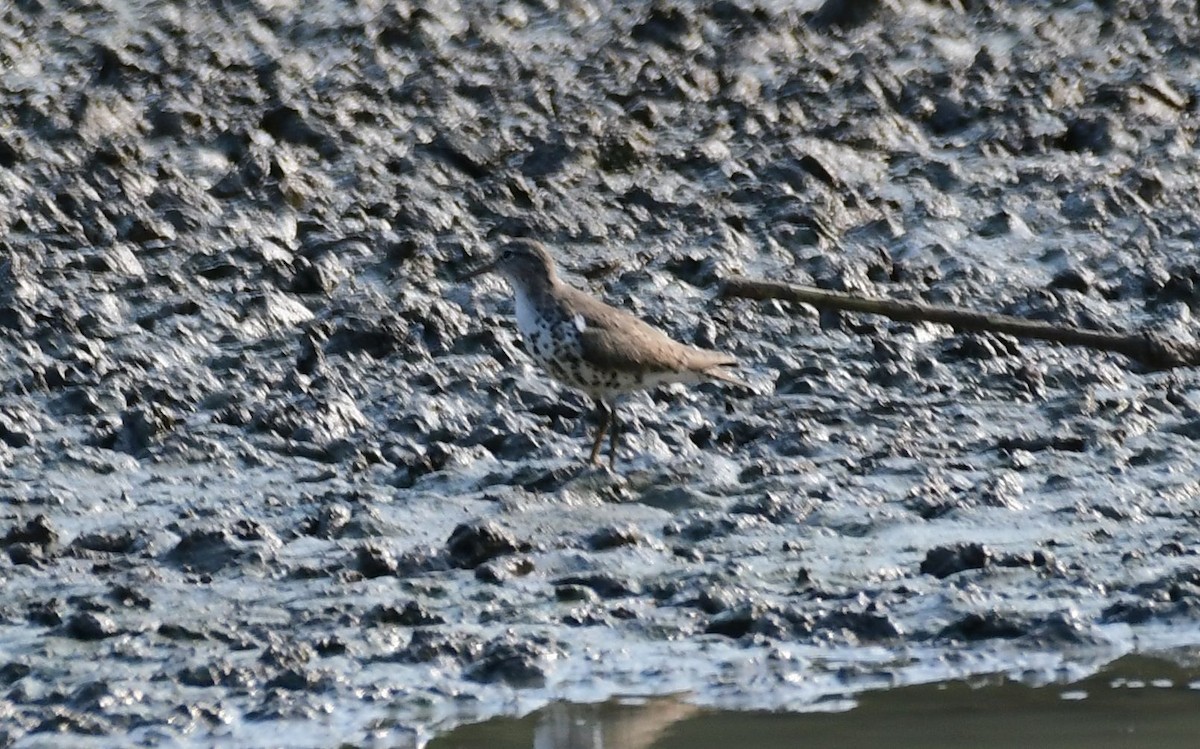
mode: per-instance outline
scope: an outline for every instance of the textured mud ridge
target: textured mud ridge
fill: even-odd
[[[1188,340],[1199,300],[1196,21],[1170,3],[929,3],[470,3],[198,3],[23,0],[0,10],[0,597],[0,743],[18,746],[144,744],[417,745],[458,723],[530,710],[551,700],[596,701],[617,693],[689,693],[699,705],[796,709],[866,689],[988,672],[1085,673],[1130,650],[1200,643],[1196,508],[1200,411],[1195,372],[1140,373],[1113,357],[784,305],[717,301],[719,278],[730,272],[983,308],[1100,329],[1152,328]],[[687,341],[737,353],[757,395],[706,386],[630,398],[621,472],[580,470],[588,403],[546,381],[523,354],[500,282],[455,283],[461,265],[508,235],[533,235],[553,246],[572,279]]]

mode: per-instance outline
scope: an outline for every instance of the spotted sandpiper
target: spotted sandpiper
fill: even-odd
[[[605,433],[610,434],[609,465],[615,466],[619,430],[615,400],[623,394],[664,384],[720,380],[746,387],[744,383],[725,369],[738,363],[732,355],[682,344],[629,313],[609,305],[563,282],[558,276],[553,258],[540,242],[520,238],[506,244],[488,262],[462,275],[464,280],[495,270],[505,277],[514,291],[517,323],[529,354],[557,380],[590,396],[595,403],[598,421],[589,461],[596,465]]]

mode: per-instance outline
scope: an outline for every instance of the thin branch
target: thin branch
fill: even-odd
[[[1122,354],[1150,370],[1200,365],[1200,346],[1163,339],[1150,333],[1128,334],[1113,334],[1057,325],[1005,315],[975,312],[964,308],[937,306],[914,302],[870,298],[798,285],[736,277],[725,279],[721,293],[722,297],[760,300],[775,299],[809,304],[813,306],[882,315],[900,321],[941,323],[960,331],[980,331],[1009,334],[1016,337],[1042,340]]]

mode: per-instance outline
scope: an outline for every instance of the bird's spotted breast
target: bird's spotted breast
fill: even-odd
[[[641,371],[600,367],[592,364],[584,356],[582,337],[590,327],[582,314],[564,309],[550,300],[530,294],[524,289],[515,287],[515,304],[518,327],[530,356],[552,376],[561,382],[595,397],[605,397],[662,383],[688,379],[677,372]]]
[[[639,378],[628,374],[602,370],[591,365],[583,358],[579,326],[574,318],[565,318],[556,322],[543,319],[535,326],[528,330],[522,330],[527,349],[534,360],[556,379],[565,384],[593,395],[601,395],[623,391],[637,387]]]

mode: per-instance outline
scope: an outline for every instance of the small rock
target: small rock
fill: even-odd
[[[1054,556],[1050,553],[1039,550],[1029,552],[1005,554],[995,560],[996,566],[1014,568],[1053,568],[1056,564]]]
[[[130,410],[122,414],[122,423],[111,444],[112,448],[135,455],[146,450],[161,440],[163,436],[170,432],[177,422],[176,416],[167,408],[158,404],[151,404]]]
[[[593,550],[600,551],[628,545],[637,545],[645,542],[645,538],[637,528],[631,525],[622,526],[607,526],[596,531],[589,536],[586,543]]]
[[[288,105],[278,105],[264,114],[258,126],[277,140],[283,141],[312,148],[325,158],[335,158],[341,152],[336,139],[323,132],[319,126],[313,124],[314,117],[309,113]]]
[[[573,584],[557,584],[555,587],[555,597],[558,602],[563,603],[593,603],[598,602],[600,598],[595,591],[588,587],[583,585]]]
[[[737,591],[727,588],[712,586],[703,590],[691,603],[697,608],[707,614],[714,615],[722,613],[735,607],[741,597]]]
[[[1077,269],[1066,269],[1055,275],[1048,286],[1053,289],[1065,289],[1087,294],[1095,283],[1095,278],[1089,271]]]
[[[114,244],[93,258],[92,269],[98,272],[110,272],[133,277],[142,277],[145,273],[144,268],[131,249],[126,244]]]
[[[483,652],[483,646],[475,637],[462,633],[445,632],[426,628],[414,630],[408,645],[397,654],[398,659],[405,662],[426,663],[433,661],[448,661],[464,663],[474,660]]]
[[[851,633],[861,641],[872,641],[889,640],[899,637],[903,634],[900,628],[887,614],[876,611],[838,611],[821,618],[817,625],[823,630],[843,630]]]
[[[1087,151],[1098,154],[1104,154],[1111,150],[1114,144],[1114,130],[1118,128],[1115,122],[1107,117],[1089,119],[1080,117],[1070,122],[1065,133],[1061,137],[1056,144],[1060,148],[1066,151],[1075,152]]]
[[[75,538],[69,545],[73,548],[111,554],[129,554],[136,548],[138,537],[131,531],[125,530],[118,532],[96,532],[83,534]]]
[[[554,586],[562,586],[577,585],[584,586],[594,591],[602,598],[614,598],[640,595],[641,591],[640,586],[635,582],[621,579],[605,573],[598,573],[593,575],[564,577],[554,581]]]
[[[514,634],[509,633],[487,644],[479,660],[466,671],[466,677],[474,681],[485,683],[503,682],[516,688],[536,688],[544,686],[546,681],[546,662],[561,653],[557,646],[544,638],[520,639]]]
[[[368,544],[358,548],[356,555],[356,569],[366,577],[371,578],[383,577],[396,574],[398,567],[397,559],[390,551]]]
[[[218,663],[193,666],[182,669],[176,674],[176,678],[181,685],[194,687],[237,686],[241,680],[233,667],[225,663]]]
[[[270,688],[284,689],[290,691],[312,691],[319,687],[322,681],[322,677],[309,669],[294,667],[285,669],[267,681],[266,686]]]
[[[1036,621],[1031,634],[1034,640],[1040,644],[1069,645],[1077,645],[1097,642],[1097,634],[1090,622],[1084,622],[1075,611],[1062,611],[1052,613]]]
[[[313,642],[314,649],[320,656],[327,657],[347,654],[349,651],[349,645],[336,635],[331,635]]]
[[[11,661],[0,667],[0,685],[8,686],[31,673],[32,669],[29,665],[22,663]]]
[[[307,642],[290,640],[276,640],[263,650],[258,658],[259,662],[268,666],[286,669],[302,666],[314,659],[316,655],[315,651]]]
[[[920,566],[920,572],[941,579],[965,570],[982,569],[994,560],[992,553],[986,546],[976,543],[963,543],[950,546],[942,546],[929,551]]]
[[[416,601],[409,601],[401,608],[391,605],[378,604],[364,617],[364,624],[387,624],[405,626],[426,626],[446,623],[444,619],[439,615],[430,612],[420,603]]]
[[[162,623],[157,630],[157,634],[170,640],[189,641],[201,641],[208,638],[203,632],[177,624],[171,623]]]
[[[943,628],[938,634],[938,639],[953,639],[971,641],[990,639],[1009,639],[1019,637],[1027,633],[1028,629],[1027,623],[1013,619],[993,611],[982,615],[975,613],[967,614],[957,621]]]
[[[809,18],[809,22],[815,29],[824,30],[830,28],[837,28],[845,30],[860,26],[868,22],[878,14],[883,4],[882,0],[826,0]]]
[[[1021,218],[1015,214],[1008,211],[1001,211],[985,219],[976,229],[976,233],[982,238],[992,238],[1012,235],[1018,238],[1031,238],[1033,233]]]
[[[168,555],[169,559],[189,571],[211,574],[237,562],[243,557],[244,552],[237,541],[225,530],[215,529],[199,529],[186,534]]]
[[[145,594],[129,585],[119,584],[111,587],[108,594],[108,598],[125,607],[143,609],[149,609],[152,604],[151,599]]]
[[[58,543],[59,535],[47,517],[40,514],[21,526],[13,526],[6,534],[0,544],[5,545],[17,543],[33,544],[44,547]]]
[[[739,638],[751,631],[756,622],[763,614],[764,610],[757,605],[747,605],[725,611],[712,618],[705,629],[705,634],[716,634],[735,639]]]
[[[111,727],[108,722],[96,717],[80,712],[72,711],[62,707],[55,707],[51,715],[43,720],[33,729],[33,733],[44,733],[56,735],[101,736],[111,733]]]
[[[697,542],[726,535],[736,527],[735,521],[724,517],[713,518],[701,516],[688,521],[680,520],[672,522],[663,527],[663,534],[667,536],[680,536],[688,541]]]
[[[51,599],[47,601],[30,603],[27,607],[27,619],[32,623],[48,627],[59,626],[63,621],[61,610],[61,604],[58,599]]]
[[[527,557],[518,557],[520,558],[492,560],[479,566],[475,569],[475,578],[481,582],[498,585],[514,577],[520,577],[530,574],[535,568],[532,560]]]
[[[352,517],[352,513],[349,507],[341,504],[331,504],[321,507],[316,516],[308,518],[301,525],[300,532],[305,535],[309,535],[324,539],[336,539],[343,535]]]
[[[491,559],[511,553],[529,551],[531,547],[527,542],[519,542],[505,530],[488,521],[479,523],[461,524],[454,529],[446,544],[446,550],[453,565],[461,568],[472,569]]]
[[[1135,602],[1120,601],[1106,608],[1101,612],[1100,619],[1101,623],[1123,623],[1133,625],[1146,623],[1153,619],[1158,613],[1157,608],[1154,604]]]
[[[653,7],[648,17],[633,27],[630,35],[634,41],[655,44],[670,50],[688,50],[698,44],[699,40],[693,40],[694,33],[689,15],[679,8],[664,3]]]
[[[116,635],[120,632],[115,622],[111,617],[95,612],[85,612],[73,615],[67,624],[67,634],[76,639],[87,641],[94,641],[108,638]]]
[[[8,546],[7,552],[11,562],[15,565],[24,565],[39,568],[47,561],[43,547],[27,543],[17,543]]]

